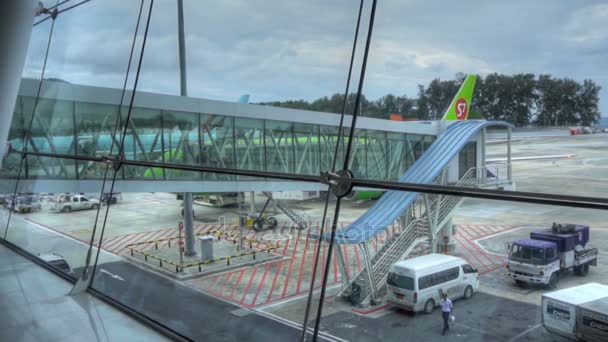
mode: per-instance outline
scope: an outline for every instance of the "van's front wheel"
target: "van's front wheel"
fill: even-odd
[[[467,286],[464,292],[464,294],[463,298],[466,299],[470,299],[473,295],[473,290],[471,286]]]
[[[433,299],[429,299],[425,304],[424,309],[424,313],[426,314],[431,314],[435,307],[435,303]]]

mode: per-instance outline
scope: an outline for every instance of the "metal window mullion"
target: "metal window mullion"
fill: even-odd
[[[161,111],[160,115],[161,141],[161,159],[164,165],[166,163],[165,156],[165,129],[164,125],[165,125],[164,119],[164,115],[165,115],[164,111]],[[162,172],[162,179],[166,181],[167,177],[165,168],[161,168]],[[152,172],[154,179],[154,172]]]
[[[75,101],[72,101],[72,115],[74,134],[73,132],[74,140],[74,155],[78,155],[78,126],[76,123],[76,106]],[[78,166],[79,164],[77,160],[74,163],[75,177],[77,181],[79,178]]]

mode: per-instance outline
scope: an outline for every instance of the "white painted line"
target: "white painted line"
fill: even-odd
[[[59,236],[64,237],[69,240],[73,241],[88,247],[90,245],[88,244],[83,241],[70,236],[65,233],[57,231],[51,228],[46,227],[38,223],[27,218],[23,219],[23,220],[37,227]]]
[[[274,307],[286,304],[304,298],[305,298],[309,295],[306,293],[303,294],[298,296],[292,297],[283,301],[281,301],[263,306],[257,307],[257,310],[265,310]],[[331,290],[342,286],[340,284],[332,286],[328,287],[327,286],[327,290]],[[318,293],[321,289],[314,291],[314,293]]]
[[[523,229],[543,229],[543,227],[517,227],[493,234],[472,241],[484,251],[489,254],[503,257],[507,257],[507,255],[491,252],[487,250],[484,246],[479,243],[479,241],[483,240],[510,232]]]
[[[508,342],[512,342],[516,340],[534,330],[543,325],[540,323],[536,325],[526,330],[525,330],[519,334],[507,341]]]
[[[454,322],[453,324],[456,326],[460,326],[471,330],[481,334],[483,335],[487,334],[487,331],[482,330],[472,327],[466,325],[461,323]]]
[[[575,156],[574,154],[566,154],[564,155],[543,155],[533,156],[517,157],[513,157],[512,156],[511,161],[521,161],[532,160],[553,159],[566,159],[571,158]],[[495,158],[491,159],[487,159],[486,162],[498,162],[507,161],[507,158]]]
[[[301,331],[303,329],[303,325],[299,323],[296,323],[278,316],[265,312],[261,313],[261,314],[276,321],[292,327],[296,328]],[[348,340],[343,339],[325,332],[319,330],[319,337],[320,337],[328,341],[343,342],[348,342]],[[307,328],[307,333],[312,335],[314,333],[314,329],[310,327]]]

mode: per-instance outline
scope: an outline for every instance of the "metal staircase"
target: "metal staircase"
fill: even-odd
[[[272,192],[263,192],[264,195],[273,201],[280,210],[296,225],[298,229],[303,229],[307,227],[307,223],[288,203],[284,201],[278,200],[272,197]]]
[[[371,258],[369,264],[373,270],[370,277],[367,266],[358,274],[342,292],[342,296],[355,305],[365,303],[368,299],[372,305],[384,291],[384,285],[390,268],[392,264],[407,257],[418,243],[429,239],[433,244],[433,238],[441,227],[445,225],[462,202],[463,198],[455,196],[437,196],[433,200],[429,200],[430,204],[429,208],[423,212],[421,216],[404,227]],[[461,187],[474,187],[478,186],[477,176],[478,168],[471,168],[455,185]],[[367,254],[367,246],[364,242],[361,249]],[[364,254],[364,258],[369,257]]]

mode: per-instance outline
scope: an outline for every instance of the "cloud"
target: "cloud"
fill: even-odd
[[[608,97],[608,6],[601,1],[569,2],[516,0],[507,2],[475,0],[465,2],[385,0],[378,4],[364,91],[368,97],[375,98],[388,93],[416,96],[418,84],[426,84],[434,78],[452,79],[457,72],[485,74],[492,72],[549,74],[577,79],[592,78],[602,85],[602,98]],[[188,83],[190,96],[233,101],[243,93],[251,93],[253,102],[304,98],[309,100],[343,91],[348,70],[358,4],[348,0],[272,1],[233,0],[209,2],[185,1]],[[139,4],[132,1],[107,0],[90,2],[58,17],[47,74],[76,83],[115,87],[122,86]],[[140,90],[174,94],[179,92],[176,6],[173,0],[156,0],[153,12],[140,83]],[[39,72],[44,49],[44,31],[36,27],[27,69],[32,74]],[[357,80],[366,36],[370,7],[367,1],[359,38],[353,79]],[[608,113],[608,100],[601,101],[602,111]],[[141,32],[137,44],[141,45]]]

